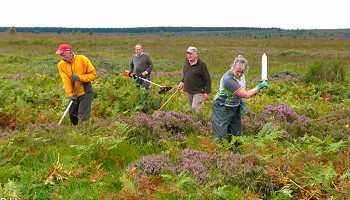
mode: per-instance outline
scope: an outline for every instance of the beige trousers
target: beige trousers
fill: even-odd
[[[187,94],[188,103],[194,115],[199,115],[201,114],[200,109],[201,106],[203,101],[204,95],[203,93],[194,94],[188,93]]]

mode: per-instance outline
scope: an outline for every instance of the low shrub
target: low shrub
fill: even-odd
[[[329,113],[325,116],[320,117],[319,119],[315,120],[314,121],[310,127],[310,132],[315,136],[321,138],[325,137],[326,135],[330,135],[336,139],[338,140],[343,139],[343,140],[347,140],[350,134],[350,109],[348,108],[342,104],[337,104],[339,105],[334,106],[333,111]]]
[[[128,124],[136,128],[132,131],[128,138],[134,138],[138,140],[149,141],[147,140],[158,141],[162,139],[169,141],[184,141],[184,136],[193,133],[200,133],[203,135],[209,134],[207,127],[203,126],[202,121],[195,122],[192,118],[186,115],[172,111],[167,112],[160,111],[151,115],[147,114],[140,114],[136,116],[130,117],[129,119],[123,118],[120,122]]]
[[[280,127],[282,131],[285,135],[287,139],[291,139],[309,133],[310,122],[309,118],[302,115],[298,115],[295,111],[286,104],[282,103],[278,105],[266,105],[264,112],[259,116],[249,109],[246,115],[242,120],[242,125],[244,130],[244,134],[249,135],[255,135],[265,124],[269,122],[276,126]]]
[[[158,175],[171,172],[172,174],[177,175],[184,173],[195,179],[199,184],[209,184],[214,183],[232,185],[238,185],[243,188],[248,187],[258,190],[262,188],[257,188],[261,183],[254,178],[262,174],[262,168],[252,163],[241,154],[230,152],[225,153],[221,152],[208,153],[200,150],[184,149],[181,153],[170,159],[167,155],[154,155],[142,157],[141,159],[135,161],[128,166],[127,170],[131,172],[132,171],[138,174],[138,179],[133,180],[137,182],[141,181],[143,177],[151,175]]]
[[[345,81],[346,73],[346,71],[343,63],[338,60],[326,60],[328,61],[322,60],[317,60],[319,61],[314,61],[310,67],[309,67],[304,79],[305,82],[310,83],[331,82],[340,82],[340,83]]]

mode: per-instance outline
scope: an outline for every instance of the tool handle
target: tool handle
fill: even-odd
[[[163,86],[148,80],[137,75],[134,77],[139,78],[145,81],[155,85],[159,87],[165,87]]]
[[[172,94],[169,98],[157,111],[158,113],[170,100],[179,90],[178,88],[175,92],[175,93]]]
[[[71,106],[73,102],[74,101],[70,101],[70,102],[67,107],[59,122],[58,125],[60,125],[66,114]]]

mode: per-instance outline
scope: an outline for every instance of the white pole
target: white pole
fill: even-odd
[[[74,101],[70,101],[70,102],[65,111],[58,124],[59,125],[60,125],[66,114],[71,106],[73,102]]]
[[[264,53],[262,57],[262,81],[266,81],[267,79],[267,57],[265,53]]]

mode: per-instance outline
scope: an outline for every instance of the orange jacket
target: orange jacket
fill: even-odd
[[[92,93],[92,89],[91,82],[92,81],[97,77],[96,71],[94,67],[87,57],[86,57],[82,55],[74,55],[73,61],[70,63],[66,62],[62,60],[58,63],[58,69],[63,82],[66,94],[68,98],[73,95],[81,96],[90,91],[85,91],[90,89]],[[80,81],[74,82],[71,79],[72,74],[76,74],[80,77]]]

